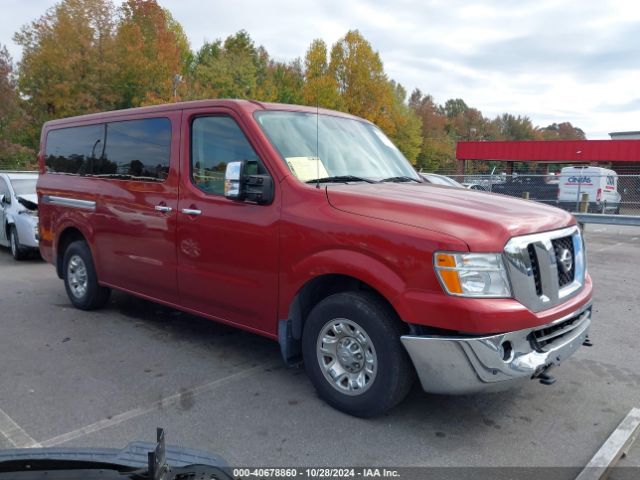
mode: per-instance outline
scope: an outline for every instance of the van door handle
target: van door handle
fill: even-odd
[[[196,215],[201,215],[201,210],[197,209],[188,208],[184,208],[180,211],[184,214],[198,216]]]
[[[154,207],[156,211],[167,213],[171,212],[172,210],[172,208],[168,206],[164,205],[160,204],[162,205],[157,205]]]

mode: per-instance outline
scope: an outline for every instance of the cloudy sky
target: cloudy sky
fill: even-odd
[[[416,87],[432,95],[440,104],[451,98],[461,98],[490,117],[505,112],[529,116],[535,125],[544,126],[554,122],[568,121],[584,129],[590,139],[607,138],[610,131],[640,130],[640,3],[632,0],[534,0],[497,0],[490,2],[443,0],[276,0],[260,1],[238,0],[159,0],[183,26],[195,49],[205,41],[223,38],[241,29],[247,30],[257,44],[263,44],[272,56],[282,61],[302,56],[313,38],[322,38],[330,45],[350,29],[359,29],[380,53],[388,75],[410,90]],[[21,53],[10,38],[18,28],[43,13],[56,0],[1,0],[0,43],[7,45],[16,60]]]

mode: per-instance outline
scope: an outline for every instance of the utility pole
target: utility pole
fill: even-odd
[[[177,89],[179,84],[182,80],[182,76],[178,74],[175,74],[173,78],[173,98],[174,102],[177,102]]]

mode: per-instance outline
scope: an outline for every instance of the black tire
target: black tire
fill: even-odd
[[[16,261],[20,261],[26,259],[28,255],[28,249],[21,245],[19,239],[16,227],[13,224],[10,228],[9,236],[10,244],[10,249],[13,257]]]
[[[77,308],[83,310],[94,310],[103,307],[109,299],[111,291],[110,289],[99,285],[90,249],[84,241],[74,241],[67,248],[64,254],[63,261],[63,277],[67,294],[72,304]],[[74,285],[74,280],[77,280],[76,275],[80,275],[81,268],[84,268],[86,282],[80,282],[86,287],[78,291]],[[73,261],[74,265],[69,265]]]
[[[364,292],[345,292],[332,295],[319,302],[310,313],[305,323],[302,342],[302,347],[305,369],[320,397],[333,407],[348,414],[360,417],[371,417],[382,414],[395,406],[405,398],[411,387],[415,376],[413,367],[408,355],[401,343],[400,337],[404,332],[403,325],[393,310],[375,294]],[[376,360],[375,374],[369,386],[360,393],[353,395],[346,394],[326,378],[321,362],[330,362],[330,355],[321,360],[318,353],[319,347],[319,338],[329,323],[338,319],[350,321],[363,329],[374,348]]]

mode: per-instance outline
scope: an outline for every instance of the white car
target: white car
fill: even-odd
[[[453,187],[460,188],[465,188],[464,186],[455,180],[443,175],[431,173],[418,173],[424,181],[428,183]]]
[[[38,250],[39,243],[38,228],[38,203],[36,191],[37,173],[9,172],[0,172],[0,245],[10,247],[13,257],[17,260],[22,260],[32,253]]]

